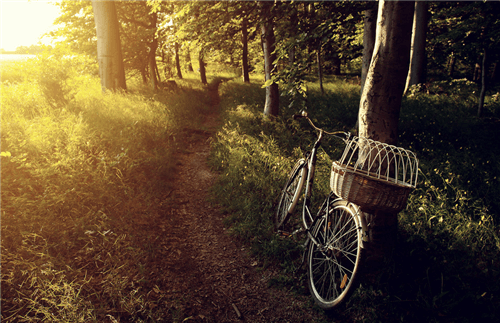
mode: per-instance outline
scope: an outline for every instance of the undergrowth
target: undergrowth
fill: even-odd
[[[417,189],[412,192],[406,209],[400,213],[398,241],[393,260],[374,281],[364,281],[344,310],[352,320],[371,322],[406,321],[416,322],[433,321],[471,322],[479,320],[490,322],[500,315],[500,292],[496,282],[500,277],[500,232],[498,224],[500,220],[498,199],[500,183],[500,167],[495,157],[500,153],[496,140],[500,134],[498,128],[499,109],[494,97],[488,99],[488,119],[475,118],[475,99],[465,90],[442,95],[415,94],[406,98],[403,103],[400,126],[400,145],[417,153],[420,160],[420,178]],[[302,253],[300,244],[290,240],[278,239],[273,233],[271,220],[279,193],[294,162],[310,149],[315,137],[308,123],[291,120],[291,115],[300,112],[289,108],[285,98],[280,117],[271,120],[262,115],[264,98],[260,86],[231,82],[223,87],[222,107],[225,111],[224,123],[214,141],[211,163],[220,173],[220,178],[214,189],[214,198],[222,204],[229,215],[227,222],[236,236],[251,244],[253,252],[265,259],[264,263],[272,262],[283,267],[283,274],[270,283],[303,292],[303,272],[297,271]],[[314,121],[327,129],[348,131],[355,125],[359,96],[359,87],[342,81],[334,81],[325,86],[325,95],[320,94],[318,84],[308,84],[307,110]],[[328,181],[331,163],[344,148],[341,142],[332,140],[324,143],[319,155],[314,193],[318,198],[312,205],[318,205],[328,192]]]
[[[137,227],[140,221],[154,225],[155,219],[164,214],[176,162],[175,153],[183,147],[180,143],[186,128],[199,127],[199,118],[207,109],[210,102],[206,92],[191,85],[191,79],[179,81],[180,90],[176,92],[151,91],[138,82],[129,79],[129,91],[121,93],[102,93],[95,62],[85,57],[53,52],[22,63],[8,63],[9,74],[2,74],[1,183],[1,256],[2,265],[1,280],[2,322],[34,322],[173,321],[173,308],[164,308],[160,293],[157,283],[161,278],[148,267],[148,257],[155,252]]]

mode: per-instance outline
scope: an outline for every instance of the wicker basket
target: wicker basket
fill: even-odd
[[[418,173],[418,161],[413,153],[401,148],[364,138],[355,137],[348,141],[342,159],[333,163],[330,182],[331,189],[338,196],[359,206],[365,211],[381,210],[389,212],[399,212],[405,207],[409,194],[416,184]]]

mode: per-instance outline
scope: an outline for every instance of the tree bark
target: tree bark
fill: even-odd
[[[321,46],[321,41],[318,42],[318,47],[316,53],[317,62],[318,68],[318,75],[321,93],[324,94],[323,79],[323,72],[321,58],[321,50],[322,44]]]
[[[413,24],[410,58],[410,66],[405,89],[405,94],[410,86],[425,82],[426,60],[426,53],[425,49],[428,17],[428,3],[425,1],[415,1],[415,8]]]
[[[387,1],[381,0],[379,4],[377,22],[376,40],[372,58],[361,97],[359,113],[359,136],[395,145],[398,137],[398,124],[401,102],[409,67],[411,32],[414,7],[414,1]],[[372,259],[374,264],[367,261],[367,265],[374,269],[391,261],[393,252],[396,245],[397,231],[397,214],[379,211],[374,211],[370,218],[371,232],[373,239],[370,243],[367,260]]]
[[[193,72],[194,71],[192,65],[191,59],[189,46],[188,45],[186,58],[187,62],[187,69],[189,72]]]
[[[272,79],[273,75],[276,71],[276,65],[274,65],[276,58],[276,54],[274,54],[275,46],[275,40],[273,28],[274,28],[272,18],[270,18],[262,24],[261,30],[262,32],[264,60],[265,76],[266,82]],[[268,86],[266,88],[266,96],[264,110],[264,115],[268,115],[277,116],[279,113],[279,92],[278,83],[273,82]]]
[[[453,78],[455,66],[455,62],[456,62],[454,53],[452,52],[450,56],[449,61],[448,75],[452,78]]]
[[[372,56],[375,42],[376,31],[377,19],[377,6],[372,9],[364,11],[364,21],[363,44],[363,50],[361,78],[361,92],[362,94]]]
[[[242,25],[242,67],[243,81],[246,83],[250,83],[249,73],[248,58],[248,33],[247,18],[243,16]]]
[[[126,84],[123,60],[121,48],[119,29],[115,3],[111,1],[101,1],[93,0],[92,3],[97,36],[97,58],[99,66],[99,73],[101,81],[102,91],[110,90],[113,91],[119,89],[126,90]]]
[[[180,80],[181,79],[183,78],[181,69],[179,53],[179,43],[177,42],[176,41],[174,46],[175,52],[175,63],[177,72],[177,76]]]
[[[206,85],[207,84],[208,84],[206,76],[206,70],[205,66],[203,49],[201,50],[200,50],[198,58],[199,64],[199,68],[201,83]]]
[[[490,80],[493,82],[495,82],[497,78],[498,74],[498,62],[495,62],[491,65],[493,65],[492,68]]]
[[[151,86],[154,90],[158,89],[158,83],[159,83],[157,75],[156,53],[156,50],[158,46],[158,41],[155,35],[154,38],[152,42],[151,41],[150,51],[148,55],[149,68],[150,72],[150,78]]]
[[[382,0],[379,4],[377,23],[376,41],[372,58],[360,102],[359,115],[359,136],[391,144],[396,144],[398,136],[398,124],[400,109],[406,78],[408,72],[410,52],[410,39],[414,6],[414,1],[386,1]]]

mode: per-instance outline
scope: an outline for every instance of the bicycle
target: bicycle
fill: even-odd
[[[360,269],[363,263],[366,246],[370,241],[368,214],[376,210],[384,210],[390,212],[398,212],[405,207],[409,193],[416,184],[418,172],[418,161],[413,153],[404,149],[368,139],[356,137],[343,131],[329,132],[315,126],[305,112],[293,118],[306,118],[312,127],[318,132],[318,136],[311,150],[295,164],[281,193],[274,217],[275,230],[283,236],[293,236],[302,232],[307,233],[303,261],[307,260],[307,277],[309,290],[316,304],[325,310],[331,310],[343,304],[357,287]],[[330,184],[332,190],[321,206],[317,214],[313,216],[311,210],[312,187],[317,159],[317,151],[325,134],[342,138],[347,145],[340,160],[333,163]],[[300,228],[290,232],[284,230],[301,198],[304,185],[305,189]]]

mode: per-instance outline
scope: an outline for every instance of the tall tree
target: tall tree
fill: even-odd
[[[183,78],[182,73],[180,61],[180,56],[179,52],[180,46],[178,42],[176,41],[174,45],[175,55],[175,64],[178,78],[181,79]]]
[[[121,48],[119,28],[116,10],[115,3],[111,1],[104,1],[92,0],[92,5],[93,9],[97,35],[97,53],[101,83],[103,91],[107,90],[126,89],[126,85],[123,61]]]
[[[271,116],[277,116],[279,113],[279,90],[278,85],[275,81],[274,76],[277,72],[275,48],[275,44],[274,27],[273,16],[268,13],[272,10],[273,4],[264,3],[261,8],[263,14],[268,14],[267,18],[261,23],[262,43],[264,58],[264,66],[266,86],[266,93],[264,111],[264,115]]]
[[[368,138],[391,144],[396,144],[398,136],[398,123],[401,103],[409,64],[410,46],[410,39],[414,6],[414,1],[383,1],[379,1],[376,38],[372,59],[361,98],[359,112],[359,135]]]
[[[157,26],[157,12],[150,13],[152,34],[152,40],[149,46],[148,61],[150,76],[151,87],[155,90],[157,89],[160,81],[157,71],[158,70],[156,60],[156,52],[158,48],[158,40],[156,36]]]
[[[245,12],[243,12],[242,23],[241,27],[242,31],[242,71],[243,81],[246,83],[250,83],[249,73],[248,58],[248,19],[246,16]]]
[[[206,70],[206,64],[204,58],[205,53],[205,49],[203,48],[202,47],[199,51],[198,56],[199,68],[201,83],[206,85],[208,82],[207,83]]]
[[[376,39],[372,58],[361,98],[359,112],[359,136],[391,144],[396,144],[398,136],[398,122],[401,104],[409,63],[411,32],[414,2],[406,1],[389,1],[381,0],[379,4],[377,22]],[[389,261],[396,242],[397,232],[397,214],[378,211],[374,211],[370,217],[372,241],[368,250],[371,258],[380,260]]]
[[[415,7],[413,23],[410,59],[410,65],[406,83],[405,92],[413,85],[424,83],[425,81],[426,65],[425,67],[426,59],[426,53],[425,49],[427,29],[428,13],[428,3],[424,1],[415,1]]]
[[[375,42],[377,20],[377,16],[378,8],[376,4],[372,7],[364,11],[364,19],[363,42],[362,67],[361,74],[361,92],[362,94],[372,56]]]

